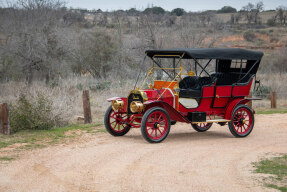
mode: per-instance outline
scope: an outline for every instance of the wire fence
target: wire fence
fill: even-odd
[[[264,109],[273,108],[282,108],[287,109],[287,93],[283,92],[271,92],[269,93],[263,93],[259,94],[257,93],[253,93],[252,97],[260,98],[263,99],[255,102],[253,102],[253,108],[266,108]]]

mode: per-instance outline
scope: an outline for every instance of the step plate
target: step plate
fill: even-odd
[[[192,124],[203,123],[212,123],[225,122],[229,122],[232,120],[222,119],[215,119],[213,120],[206,120],[206,122],[192,122]]]

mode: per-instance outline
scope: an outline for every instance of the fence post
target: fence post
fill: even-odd
[[[247,104],[248,107],[252,108],[252,100],[250,100]],[[250,92],[248,96],[248,98],[252,98],[252,93]]]
[[[271,108],[277,108],[276,97],[276,92],[270,92]]]
[[[4,103],[0,105],[1,109],[1,131],[0,129],[1,133],[2,133],[6,135],[10,135],[11,134],[11,130],[9,120],[9,111],[8,104],[6,103]]]
[[[84,119],[84,123],[87,124],[92,123],[92,119],[91,112],[90,102],[89,91],[87,90],[83,90],[82,97],[83,103]]]

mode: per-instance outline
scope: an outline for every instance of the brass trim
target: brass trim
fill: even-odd
[[[207,120],[204,122],[192,122],[192,124],[205,123],[212,123],[225,122],[229,122],[232,120],[222,119],[216,119],[214,120]]]
[[[129,95],[133,93],[134,94],[140,94],[142,96],[143,100],[143,102],[148,101],[148,98],[145,92],[143,91],[137,90],[133,90],[129,93],[128,97],[131,96]]]
[[[112,105],[113,110],[115,111],[123,109],[124,105],[124,101],[120,99],[115,99],[117,100],[113,100],[111,105]]]
[[[154,76],[153,78],[154,70],[155,69],[165,69],[170,70],[168,69],[172,70],[176,69],[179,70],[179,71],[176,76],[181,80],[182,78],[181,79],[183,69],[182,66],[182,58],[184,57],[185,53],[181,54],[183,55],[177,55],[179,54],[174,55],[170,54],[171,55],[154,55],[152,58],[153,61],[152,66],[145,78],[141,86],[141,89],[145,84],[146,82],[150,75],[153,82],[154,80],[155,82]],[[177,57],[181,60],[179,62],[180,66],[175,68],[167,68],[155,67],[155,58],[157,57],[163,57],[161,58],[168,57]]]
[[[130,108],[131,112],[133,113],[142,112],[144,108],[144,106],[142,102],[140,101],[133,101],[132,103],[131,101]]]

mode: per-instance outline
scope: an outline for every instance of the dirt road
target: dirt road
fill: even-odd
[[[137,129],[131,131],[124,137],[113,137],[106,133],[99,133],[94,136],[84,136],[79,143],[49,147],[28,152],[17,160],[11,162],[4,166],[0,165],[0,191],[110,191],[208,191],[272,191],[271,189],[263,188],[258,175],[253,173],[251,163],[262,157],[279,153],[287,153],[287,114],[275,114],[273,115],[256,115],[256,121],[254,129],[250,136],[242,139],[234,138],[229,131],[227,126],[221,127],[215,124],[207,133],[197,133],[187,124],[178,124],[172,127],[169,135],[163,143],[157,144],[150,144],[145,141]]]

